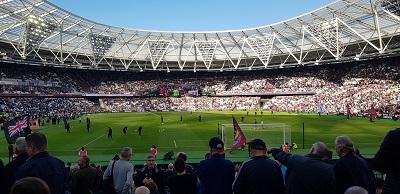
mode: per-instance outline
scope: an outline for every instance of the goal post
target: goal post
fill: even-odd
[[[278,148],[287,142],[287,143],[291,144],[291,127],[283,123],[267,123],[265,124],[239,124],[240,127],[245,137],[247,142],[248,142],[254,139],[262,139],[266,143],[267,147],[272,148]],[[234,141],[234,124],[222,124],[221,136],[227,150],[230,149]]]

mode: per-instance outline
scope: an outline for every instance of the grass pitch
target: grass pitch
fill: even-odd
[[[46,134],[48,141],[48,150],[50,154],[59,158],[66,162],[71,162],[75,164],[79,157],[78,152],[83,145],[87,150],[92,162],[98,164],[106,164],[116,154],[120,154],[121,149],[126,146],[133,148],[134,155],[131,162],[135,164],[143,164],[152,144],[156,145],[158,149],[158,164],[170,163],[174,161],[162,161],[163,155],[171,149],[176,153],[182,151],[187,153],[189,163],[198,163],[208,151],[208,142],[211,137],[218,136],[218,124],[232,124],[232,114],[240,124],[253,124],[254,119],[263,120],[264,124],[271,123],[284,123],[291,126],[291,135],[292,141],[298,144],[299,149],[291,151],[293,153],[304,154],[308,152],[312,144],[319,141],[324,142],[334,153],[334,142],[336,137],[340,135],[347,135],[351,137],[356,147],[360,149],[361,154],[368,158],[373,157],[380,145],[385,135],[388,131],[399,127],[399,122],[387,119],[376,120],[371,124],[368,118],[351,118],[347,120],[346,116],[326,115],[320,117],[315,114],[303,114],[273,113],[265,111],[262,116],[259,111],[257,115],[250,111],[249,115],[244,111],[205,111],[203,112],[157,112],[123,113],[107,113],[87,115],[83,116],[81,124],[76,120],[70,121],[71,133],[67,133],[63,124],[42,126],[40,132]],[[225,158],[235,161],[245,161],[248,157],[248,153],[239,149],[230,154],[228,150]],[[3,151],[0,156],[6,165],[8,159],[7,142],[2,134],[0,145]],[[86,131],[86,116],[91,119],[90,133]],[[113,138],[109,139],[107,135],[108,126],[113,129]],[[143,125],[142,136],[138,135],[138,129]],[[226,132],[227,138],[233,138],[233,133]],[[128,127],[127,135],[123,133],[124,125]],[[200,114],[202,118],[201,122],[197,119]],[[304,124],[304,145],[303,142],[303,122]],[[164,124],[160,122],[163,115]],[[240,122],[242,116],[246,118]],[[183,121],[179,121],[182,115]],[[225,145],[229,149],[231,145]]]

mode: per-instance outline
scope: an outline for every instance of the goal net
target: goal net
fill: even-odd
[[[291,144],[291,127],[283,123],[270,123],[266,124],[239,124],[240,127],[245,137],[247,142],[258,138],[263,140],[269,148],[278,148],[287,142],[287,143]],[[234,142],[234,128],[233,124],[222,124],[222,130],[221,137],[225,144],[226,149],[229,150]]]

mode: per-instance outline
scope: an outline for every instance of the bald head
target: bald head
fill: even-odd
[[[150,190],[145,186],[141,186],[139,187],[135,190],[135,194],[150,194]]]
[[[353,186],[349,188],[345,191],[345,193],[343,194],[368,194],[368,191],[365,189],[361,187],[357,186]]]
[[[313,154],[323,157],[326,155],[327,151],[327,146],[322,142],[318,142],[314,144],[313,143],[312,149],[311,147],[310,153]]]

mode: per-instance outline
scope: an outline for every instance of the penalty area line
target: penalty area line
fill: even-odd
[[[86,144],[81,147],[84,147],[88,145],[97,140],[105,135],[106,134],[102,134],[102,135],[93,140]],[[78,150],[82,149],[80,148],[76,149]]]

